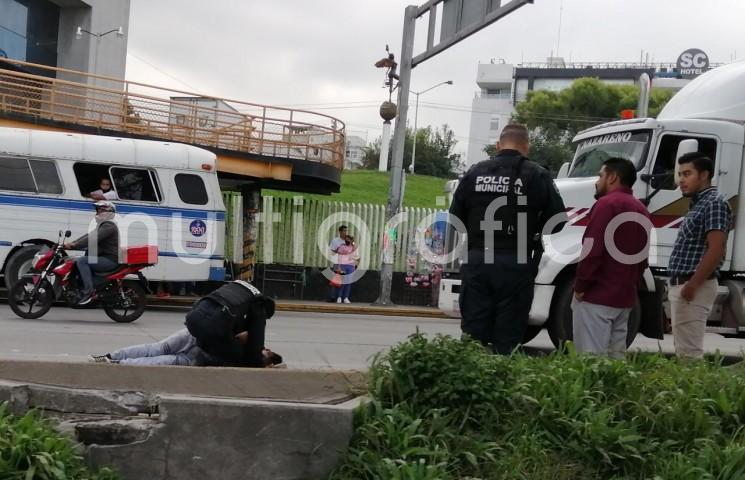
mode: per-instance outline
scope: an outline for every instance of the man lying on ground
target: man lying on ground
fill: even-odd
[[[129,346],[103,355],[92,356],[88,359],[94,363],[112,363],[128,365],[169,365],[192,366],[225,366],[226,364],[221,358],[211,355],[199,347],[197,339],[189,333],[188,329],[183,329],[156,343]],[[284,366],[282,356],[268,349],[262,348],[262,362],[264,367],[282,368]],[[240,343],[245,344],[248,339],[249,332],[241,332],[234,337]]]
[[[264,347],[266,320],[273,316],[275,308],[273,300],[262,295],[260,291],[248,282],[235,281],[226,284],[198,301],[186,316],[186,328],[157,343],[133,346],[105,354],[90,357],[90,361],[98,363],[117,363],[135,365],[230,366],[259,368],[277,366],[282,363],[282,357]]]

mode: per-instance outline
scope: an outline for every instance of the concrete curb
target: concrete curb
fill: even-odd
[[[441,319],[450,318],[438,309],[433,307],[399,306],[381,306],[366,304],[342,304],[318,302],[314,303],[289,302],[276,299],[276,310],[288,312],[326,313],[337,314],[415,317]],[[174,296],[167,298],[159,298],[150,294],[147,299],[148,307],[190,308],[199,297],[184,297]],[[6,289],[0,289],[0,301],[7,302],[7,293]]]
[[[354,411],[364,399],[360,397],[335,405],[224,398],[202,398],[185,395],[160,395],[154,398],[153,410],[144,416],[129,410],[129,405],[112,402],[99,403],[100,398],[111,398],[117,392],[56,388],[52,402],[45,398],[50,386],[0,381],[0,401],[8,401],[11,413],[21,415],[32,409],[38,409],[54,419],[58,429],[77,441],[89,464],[94,467],[113,467],[123,478],[161,480],[177,478],[197,478],[207,480],[225,480],[277,478],[292,480],[320,480],[326,478],[339,461],[353,434],[354,424]]]
[[[433,307],[399,306],[381,306],[366,304],[342,304],[318,302],[314,303],[289,302],[276,299],[276,310],[288,312],[325,313],[338,314],[369,315],[435,318],[445,319],[450,318],[439,310]],[[160,298],[153,296],[148,296],[148,306],[172,307],[190,308],[198,297],[180,297]]]

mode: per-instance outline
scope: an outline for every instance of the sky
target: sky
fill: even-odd
[[[374,68],[374,63],[385,55],[386,43],[398,58],[401,47],[404,8],[414,2],[398,0],[132,0],[128,36],[127,79],[207,95],[269,105],[301,108],[333,116],[345,122],[348,134],[360,136],[371,142],[381,135],[382,122],[377,111],[381,102],[387,99],[387,90],[383,88],[384,70]],[[456,151],[464,154],[467,149],[471,103],[478,88],[475,82],[478,64],[502,59],[508,63],[543,62],[552,54],[576,62],[637,62],[649,54],[649,61],[674,63],[683,50],[700,47],[714,63],[745,59],[745,0],[535,0],[534,5],[527,5],[414,68],[410,90],[421,91],[448,79],[454,82],[420,95],[418,127],[450,125],[458,141]],[[418,21],[415,54],[422,52],[427,28],[426,21]],[[413,124],[413,96],[410,97],[409,125]]]

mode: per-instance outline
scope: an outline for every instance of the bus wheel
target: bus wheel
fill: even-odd
[[[9,292],[12,287],[22,276],[24,274],[31,270],[31,265],[34,255],[45,247],[42,245],[32,245],[23,247],[14,252],[11,257],[7,260],[4,275],[5,285]]]

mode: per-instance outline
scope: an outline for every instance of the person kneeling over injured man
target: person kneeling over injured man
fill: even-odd
[[[226,366],[259,368],[282,366],[282,356],[264,347],[266,320],[274,315],[275,306],[273,300],[264,296],[248,282],[235,281],[227,284],[198,301],[186,316],[186,328],[179,331],[159,342],[128,347],[102,355],[89,357],[92,363],[115,363],[129,365]]]

